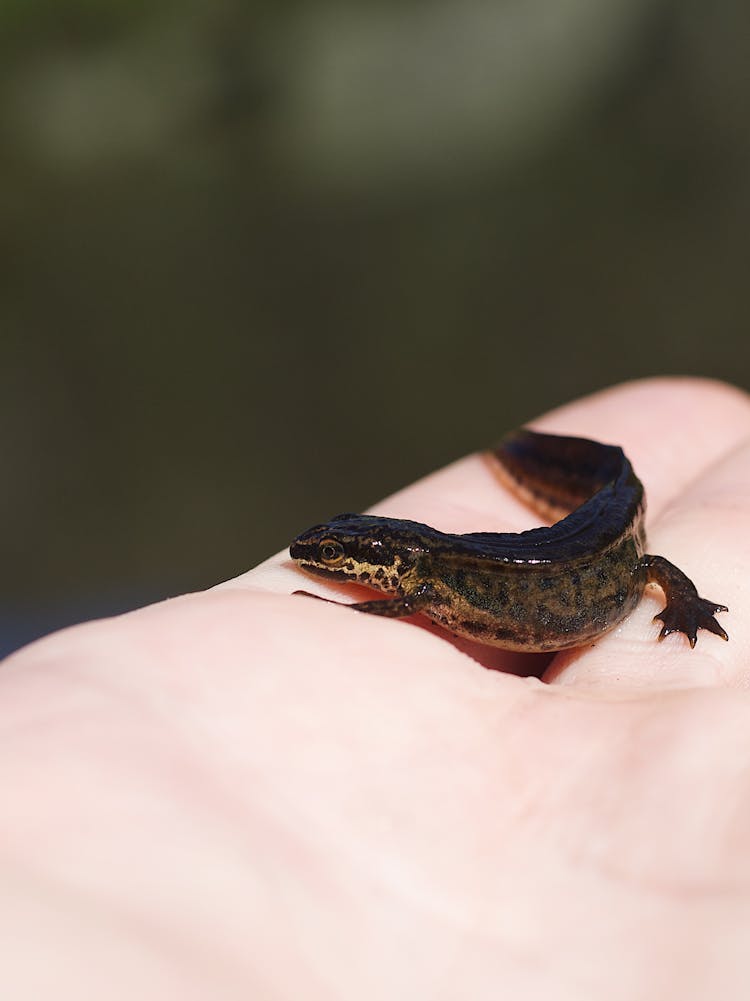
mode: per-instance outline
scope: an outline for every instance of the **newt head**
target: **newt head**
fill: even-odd
[[[290,555],[301,569],[316,576],[362,583],[387,593],[397,593],[403,577],[416,567],[419,556],[427,550],[428,538],[422,537],[422,532],[432,532],[425,526],[417,523],[357,514],[342,514],[326,523],[314,526],[297,537],[290,546]]]

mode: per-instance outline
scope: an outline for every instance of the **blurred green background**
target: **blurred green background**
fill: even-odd
[[[750,228],[750,7],[745,0],[367,0],[354,3],[133,0],[6,0],[0,7],[0,410],[1,504],[0,654],[56,626],[214,583],[238,573],[285,545],[301,528],[342,510],[359,510],[403,484],[572,396],[630,377],[659,373],[711,374],[750,387],[746,237]]]

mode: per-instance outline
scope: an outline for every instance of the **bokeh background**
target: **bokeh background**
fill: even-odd
[[[750,6],[743,0],[382,0],[241,3],[237,0],[3,0],[0,14],[0,654],[60,625],[211,584],[240,572],[281,547],[303,527],[342,510],[359,508],[567,398],[626,378],[657,373],[712,374],[750,388],[748,240],[750,229]]]

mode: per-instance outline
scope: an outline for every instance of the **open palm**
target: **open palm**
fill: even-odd
[[[0,671],[0,880],[0,987],[7,998],[306,999],[634,999],[747,998],[750,939],[750,701],[749,695],[750,401],[719,384],[682,380],[631,384],[579,402],[536,422],[534,427],[622,444],[649,495],[649,549],[677,562],[705,595],[730,606],[722,618],[730,643],[702,632],[694,651],[680,635],[656,643],[662,594],[653,589],[626,623],[591,647],[541,659],[460,643],[423,621],[375,618],[291,595],[299,586],[352,602],[368,593],[304,579],[283,554],[221,587],[55,635],[8,659]],[[448,531],[517,531],[532,526],[534,517],[500,487],[480,455],[462,460],[379,505],[376,513],[417,519]]]

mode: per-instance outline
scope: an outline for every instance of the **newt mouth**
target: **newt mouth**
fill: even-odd
[[[304,559],[295,558],[298,568],[311,575],[324,578],[340,580],[348,575],[340,570],[326,568],[308,560]]]

